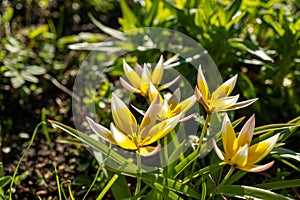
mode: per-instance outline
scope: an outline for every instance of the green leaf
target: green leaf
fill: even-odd
[[[30,172],[28,171],[24,171],[23,173],[15,177],[14,181],[15,185],[20,185],[21,183],[21,181],[25,180],[30,174]]]
[[[136,172],[137,166],[130,162],[127,161],[129,160],[125,158],[114,151],[110,151],[108,147],[104,144],[92,138],[87,135],[76,130],[70,127],[56,121],[50,120],[48,120],[53,126],[58,128],[68,133],[77,138],[78,138],[88,145],[88,146],[96,149],[96,150],[101,152],[105,154],[106,155],[110,155],[111,160],[112,159],[121,165],[125,164],[123,163],[127,163],[127,164],[126,168]]]
[[[22,80],[23,79],[30,82],[34,83],[38,83],[39,81],[40,80],[36,77],[32,75],[27,73],[26,71],[22,71],[20,75],[22,76]]]
[[[123,199],[127,198],[131,196],[131,194],[127,181],[124,176],[120,175],[119,174],[118,178],[110,188],[112,192],[114,197],[116,200]],[[109,178],[112,178],[114,174],[112,172],[108,171],[107,173],[108,173]]]
[[[32,66],[27,66],[25,72],[29,74],[36,75],[42,75],[46,73],[46,69],[43,67],[38,66],[34,65],[30,65]]]
[[[162,196],[166,199],[170,199],[183,200],[183,198],[182,198],[175,193],[162,186],[162,185],[158,183],[154,183],[150,185],[153,189],[162,194]]]
[[[300,125],[292,124],[269,124],[271,125],[266,125],[258,127],[257,126],[254,130],[254,135],[260,134],[272,131],[282,130],[292,128],[297,127]]]
[[[151,27],[153,24],[153,22],[158,13],[159,9],[159,6],[160,0],[154,0],[151,6],[149,13],[146,18],[145,21],[146,26]]]
[[[141,175],[137,174],[136,176],[138,176],[142,178],[146,182],[154,183],[158,183],[164,187],[174,191],[185,195],[189,197],[191,197],[195,199],[200,199],[200,196],[197,191],[187,185],[184,184],[176,180],[168,178],[162,177],[155,175],[147,173],[147,174],[145,173]]]
[[[122,40],[126,40],[126,36],[125,38],[124,33],[111,28],[104,25],[100,22],[94,18],[94,16],[90,13],[88,13],[88,15],[89,17],[96,26],[105,33],[115,38]]]
[[[120,3],[121,10],[123,15],[123,18],[119,18],[119,22],[122,26],[124,32],[125,31],[136,28],[136,27],[138,20],[136,16],[132,10],[131,12],[131,10],[127,4],[125,0],[121,0]]]
[[[242,50],[244,50],[250,53],[251,54],[256,56],[264,61],[268,61],[273,62],[275,61],[269,56],[268,56],[262,48],[256,45],[250,41],[244,39],[238,38],[232,38],[228,40],[229,44],[233,47]]]
[[[8,7],[5,11],[4,17],[3,15],[3,20],[4,24],[5,24],[11,21],[12,17],[13,17],[14,9],[9,7],[9,9]]]
[[[234,197],[246,199],[259,199],[263,200],[267,199],[286,200],[292,200],[292,199],[273,192],[264,189],[253,187],[241,185],[226,185],[220,188],[219,187],[219,191],[226,196],[230,197]]]
[[[12,87],[16,89],[17,88],[21,87],[25,82],[25,81],[21,75],[19,75],[17,76],[10,79],[10,80],[12,84]]]
[[[274,148],[271,152],[271,154],[273,154],[277,155],[281,158],[287,159],[291,159],[295,161],[300,162],[300,153],[293,151],[292,150],[281,147],[276,147],[278,148]]]
[[[36,28],[33,30],[29,32],[28,37],[31,39],[33,39],[37,37],[42,34],[46,33],[48,30],[48,25],[45,24],[41,26],[37,28]]]
[[[2,188],[6,186],[8,183],[9,185],[10,180],[11,182],[12,176],[2,176],[4,177],[0,177],[0,188]]]
[[[257,187],[269,190],[274,190],[288,188],[299,188],[300,186],[300,179],[295,179],[293,180],[288,180],[278,181],[269,183],[265,183],[254,185]]]
[[[225,9],[226,14],[227,22],[230,22],[237,13],[239,11],[242,1],[243,0],[236,0],[232,1],[230,5],[227,7]]]
[[[256,96],[256,94],[254,86],[250,79],[244,74],[242,73],[238,74],[240,75],[240,79],[238,79],[238,85],[240,88],[244,97],[247,99],[255,98]]]

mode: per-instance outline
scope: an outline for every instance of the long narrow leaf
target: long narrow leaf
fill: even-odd
[[[136,165],[135,165],[132,163],[128,163],[128,160],[114,151],[111,151],[109,152],[109,148],[105,145],[103,143],[99,142],[85,134],[78,131],[70,127],[56,121],[48,120],[51,124],[60,129],[70,134],[75,137],[79,138],[80,139],[85,143],[90,146],[107,155],[109,153],[111,158],[115,161],[122,165],[122,164],[127,163],[127,169],[131,169],[134,171],[136,171]]]
[[[296,187],[294,188],[300,187],[300,179],[295,179],[293,180],[289,180],[279,181],[268,183],[257,184],[256,187],[257,187],[270,190],[274,190],[287,188],[291,188]]]
[[[245,199],[260,199],[264,200],[267,199],[286,200],[292,200],[292,199],[273,192],[263,189],[254,187],[239,185],[226,185],[220,188],[219,187],[220,192],[229,197],[235,197]]]

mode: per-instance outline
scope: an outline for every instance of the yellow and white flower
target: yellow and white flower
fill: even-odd
[[[219,158],[232,166],[245,171],[252,172],[260,172],[268,169],[273,165],[274,161],[268,163],[263,165],[255,165],[260,161],[267,155],[268,155],[275,145],[278,139],[279,133],[273,136],[258,143],[251,145],[255,124],[255,118],[254,114],[245,124],[237,137],[235,132],[229,119],[227,115],[225,115],[221,132],[224,152],[221,151],[216,144],[215,139],[213,142],[214,149]]]
[[[233,110],[245,107],[250,105],[258,99],[256,98],[240,102],[237,102],[239,97],[239,95],[231,96],[229,96],[233,89],[236,83],[237,79],[237,75],[234,76],[225,82],[221,85],[211,94],[209,90],[207,82],[202,71],[201,66],[199,66],[197,80],[197,85],[195,88],[195,94],[197,98],[197,99],[203,106],[208,114],[211,114],[212,112],[225,111]]]
[[[143,68],[139,65],[137,64],[135,68],[136,69],[132,69],[124,59],[123,62],[123,69],[125,73],[125,75],[130,83],[126,82],[123,78],[120,78],[120,81],[121,85],[130,91],[134,93],[137,93],[143,96],[147,97],[148,93],[149,86],[149,82],[150,82],[159,90],[161,90],[167,88],[176,82],[179,78],[179,77],[176,78],[172,81],[168,83],[161,85],[160,84],[161,81],[163,76],[164,71],[164,67],[163,58],[161,55],[160,59],[157,64],[152,73],[149,70],[145,63]]]
[[[92,119],[87,117],[88,122],[92,130],[99,136],[104,140],[116,145],[124,149],[129,150],[135,150],[139,154],[144,156],[148,156],[152,155],[156,153],[160,150],[160,145],[155,147],[151,145],[169,133],[178,123],[181,115],[179,114],[158,123],[156,123],[157,116],[161,106],[160,101],[158,95],[153,101],[146,112],[140,124],[138,124],[136,119],[130,111],[124,102],[120,99],[113,93],[111,107],[112,111],[113,123],[110,124],[110,130],[101,125],[96,123]]]

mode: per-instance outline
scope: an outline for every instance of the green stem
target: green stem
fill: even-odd
[[[200,147],[201,147],[203,143],[203,139],[207,131],[208,123],[209,123],[211,118],[211,114],[207,114],[204,126],[203,126],[199,140],[197,149],[196,150],[198,155],[199,155],[200,151]],[[197,158],[198,156],[194,159],[194,161],[193,162],[191,171],[190,175],[191,177],[195,169]]]
[[[141,157],[139,153],[136,153],[137,157],[137,168],[138,166],[137,172],[140,176],[137,177],[137,182],[136,186],[135,195],[138,195],[140,193],[141,183],[141,172],[142,174],[141,169]]]
[[[234,169],[235,169],[232,165],[230,169],[228,172],[221,183],[218,185],[218,188],[221,188],[228,180],[234,171]]]
[[[29,150],[34,140],[37,133],[38,129],[41,125],[45,123],[46,122],[40,122],[35,128],[29,144],[26,149],[24,153],[21,157],[16,167],[13,175],[11,181],[9,189],[9,200],[13,199],[12,198],[12,189],[16,176],[17,172],[22,161],[25,156]]]
[[[206,134],[209,121],[210,123],[211,118],[211,114],[207,114],[204,126],[203,126],[199,140],[197,149],[199,152],[201,145],[202,147],[204,137]]]

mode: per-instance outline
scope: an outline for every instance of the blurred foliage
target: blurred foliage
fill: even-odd
[[[177,30],[186,34],[198,41],[208,52],[218,67],[222,75],[226,77],[236,73],[240,74],[238,85],[241,92],[245,98],[259,97],[260,101],[251,107],[253,112],[257,112],[260,123],[268,123],[276,121],[285,121],[300,114],[300,90],[298,86],[300,83],[300,59],[300,45],[299,41],[300,35],[300,19],[299,15],[300,3],[297,1],[285,1],[277,0],[267,1],[261,0],[253,1],[249,0],[221,1],[195,0],[152,0],[139,1],[139,3],[129,4],[122,0],[120,3],[123,17],[118,19],[121,26],[121,30],[126,31],[138,27],[162,27]],[[186,78],[190,76],[189,70],[184,70]],[[280,108],[275,112],[274,107]]]

